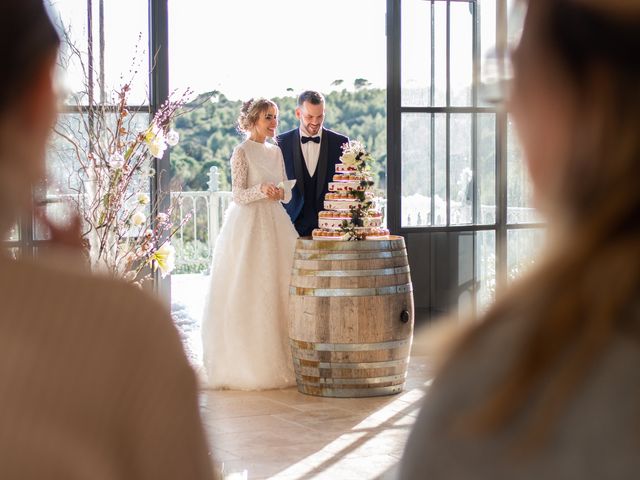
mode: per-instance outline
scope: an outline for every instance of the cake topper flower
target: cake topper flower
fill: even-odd
[[[350,167],[355,167],[360,172],[367,170],[369,168],[369,164],[373,161],[373,158],[362,143],[358,141],[350,141],[342,145],[343,155],[339,158],[343,164]]]

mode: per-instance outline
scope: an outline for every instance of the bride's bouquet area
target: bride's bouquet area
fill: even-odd
[[[169,97],[149,122],[150,114],[144,111],[130,111],[127,106],[131,85],[127,82],[116,92],[112,102],[79,107],[77,114],[64,116],[55,129],[55,143],[62,146],[58,151],[66,171],[68,198],[74,208],[83,220],[83,235],[91,268],[139,285],[150,279],[156,269],[164,276],[174,269],[175,252],[170,240],[180,227],[172,221],[173,204],[161,196],[151,201],[151,180],[156,174],[153,168],[153,159],[162,158],[166,149],[179,143],[179,136],[171,127],[172,121],[184,105],[190,91],[175,99]]]

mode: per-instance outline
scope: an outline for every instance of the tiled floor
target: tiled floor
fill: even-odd
[[[405,391],[395,396],[354,399],[337,399],[308,396],[298,393],[295,388],[259,392],[203,391],[203,412],[214,453],[225,475],[231,478],[266,479],[303,479],[360,480],[377,478],[396,463],[401,456],[407,436],[416,416],[423,397],[430,382],[431,372],[426,357],[413,357],[411,362]]]

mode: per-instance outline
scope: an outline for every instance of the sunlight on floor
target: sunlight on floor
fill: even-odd
[[[221,465],[226,478],[295,480],[310,479],[376,479],[395,464],[401,457],[410,429],[414,422],[425,394],[430,384],[428,362],[425,357],[412,358],[405,392],[395,396],[352,399],[338,399],[308,396],[299,393],[294,389],[254,392],[208,391],[203,394],[203,413],[215,456]]]
[[[382,474],[395,463],[396,455],[389,454],[390,462],[371,462],[372,453],[376,456],[387,451],[398,452],[397,447],[404,446],[408,429],[412,426],[415,418],[408,413],[416,412],[425,393],[423,389],[413,389],[380,409],[365,419],[350,431],[344,434],[318,451],[270,478],[279,479],[342,478],[349,473],[360,478],[373,478]]]

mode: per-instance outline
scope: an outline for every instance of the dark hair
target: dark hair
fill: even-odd
[[[0,113],[5,111],[15,99],[19,98],[29,86],[29,80],[34,75],[46,56],[56,51],[60,44],[60,38],[50,18],[42,0],[1,0],[0,8]]]
[[[308,90],[301,93],[298,98],[297,105],[299,107],[301,107],[305,101],[310,103],[314,105],[318,105],[325,102],[324,96],[320,92]]]

